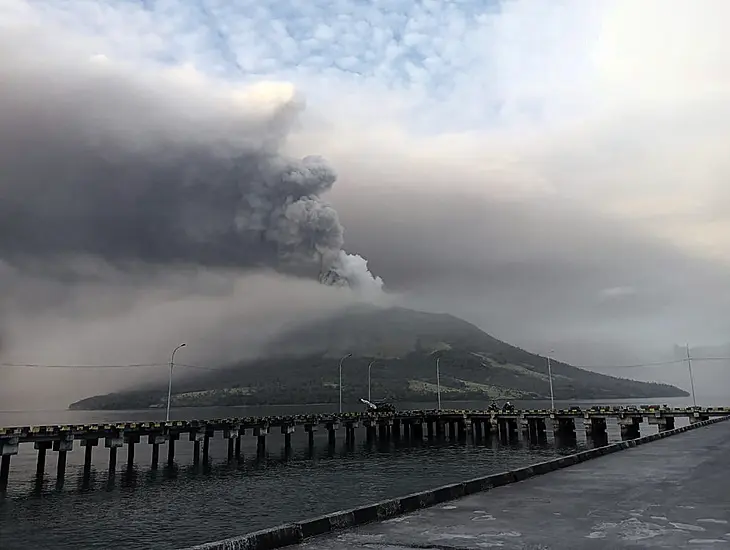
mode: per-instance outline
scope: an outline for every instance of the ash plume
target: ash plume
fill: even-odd
[[[17,266],[75,256],[97,257],[111,263],[194,264],[215,267],[257,268],[266,267],[297,274],[336,273],[354,288],[380,288],[383,282],[369,274],[366,262],[343,252],[344,234],[336,210],[321,197],[336,183],[335,172],[321,156],[289,157],[283,151],[304,104],[290,86],[269,83],[243,88],[208,80],[191,70],[140,72],[97,56],[89,58],[51,53],[42,40],[32,51],[14,46],[28,40],[27,32],[9,31],[0,36],[0,154],[0,258]]]

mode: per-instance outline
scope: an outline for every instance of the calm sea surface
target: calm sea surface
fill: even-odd
[[[236,535],[284,523],[529,464],[591,446],[579,424],[576,442],[556,441],[550,432],[546,444],[537,445],[521,440],[507,444],[493,438],[480,442],[424,441],[420,443],[391,442],[369,445],[364,442],[364,430],[358,431],[355,447],[346,448],[343,432],[334,449],[328,446],[326,432],[318,432],[313,453],[309,451],[305,432],[295,432],[289,457],[283,454],[283,435],[269,435],[266,459],[255,458],[255,438],[247,435],[243,440],[244,459],[239,463],[227,464],[225,440],[218,438],[211,441],[211,467],[192,467],[192,443],[182,439],[176,443],[176,466],[162,466],[167,456],[163,445],[160,470],[150,470],[151,448],[144,442],[137,445],[134,469],[126,470],[126,449],[120,449],[116,473],[111,479],[108,473],[108,451],[101,446],[94,449],[94,463],[89,484],[82,483],[83,450],[77,445],[68,455],[67,473],[63,486],[56,485],[56,455],[49,450],[44,478],[39,482],[35,476],[36,454],[31,444],[21,444],[20,454],[12,458],[8,494],[0,500],[0,546],[3,550],[26,549],[173,549]],[[0,426],[155,420],[164,419],[164,410],[133,411],[78,411],[0,412]],[[173,419],[214,418],[260,415],[333,412],[333,405],[287,407],[240,407],[173,410]],[[444,405],[450,408],[484,408],[485,403],[461,403]],[[691,405],[691,399],[664,399],[670,405]],[[609,424],[609,440],[620,440],[617,426]],[[400,404],[401,408],[424,408],[424,404]],[[657,429],[642,423],[642,435]],[[529,409],[547,404],[530,402]]]

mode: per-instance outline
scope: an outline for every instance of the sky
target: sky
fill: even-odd
[[[0,360],[11,363],[162,364],[179,340],[189,340],[184,359],[195,365],[255,355],[258,345],[292,321],[326,314],[363,297],[304,278],[301,263],[326,262],[387,290],[385,301],[459,315],[505,341],[584,366],[608,366],[660,360],[673,353],[673,344],[721,345],[730,340],[730,185],[730,43],[724,27],[730,8],[725,0],[308,1],[170,0],[153,1],[7,0],[0,3],[0,188],[5,199],[0,207]],[[1,371],[5,403],[27,401],[30,384],[48,388],[58,402],[129,379],[118,371],[90,374],[8,368]],[[685,371],[668,369],[616,373],[686,384]],[[710,389],[729,372],[717,366],[696,373],[698,385]],[[291,268],[270,259],[273,250],[285,250]],[[301,259],[311,244],[321,256]],[[148,376],[165,376],[163,371],[140,368]]]

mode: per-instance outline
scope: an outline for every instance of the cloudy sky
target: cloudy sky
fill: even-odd
[[[254,354],[257,343],[297,316],[323,315],[353,299],[340,291],[251,269],[267,262],[268,242],[294,250],[313,239],[327,251],[343,248],[368,259],[370,269],[403,304],[461,315],[501,339],[584,365],[610,365],[663,359],[675,343],[720,344],[730,340],[730,154],[730,40],[725,36],[730,6],[725,0],[306,1],[180,0],[5,0],[0,3],[0,188],[0,224],[2,360],[17,363],[164,363],[167,351],[182,339],[197,339],[185,352],[190,363]],[[276,210],[291,226],[262,229],[262,241],[240,243],[230,234],[257,217],[249,213],[274,202],[270,182],[293,182],[327,201]],[[259,186],[231,188],[232,151],[246,151],[236,167]],[[5,391],[28,383],[28,372],[2,370]],[[678,372],[652,372],[650,376],[681,382]],[[53,378],[66,387],[68,373]]]

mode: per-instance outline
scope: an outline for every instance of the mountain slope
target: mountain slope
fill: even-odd
[[[443,399],[475,399],[479,400],[547,398],[550,394],[546,359],[493,338],[468,322],[450,315],[426,313],[402,308],[381,309],[370,306],[358,306],[325,320],[293,328],[270,345],[265,358],[204,373],[197,378],[177,383],[174,404],[178,406],[332,402],[338,399],[338,361],[348,353],[354,354],[343,363],[343,397],[350,403],[367,395],[367,372],[369,363],[376,359],[372,371],[372,392],[374,398],[390,398],[400,401],[433,401],[436,390],[435,358],[440,356],[441,390]],[[651,398],[687,395],[684,391],[669,385],[631,381],[591,372],[558,362],[553,362],[553,380],[556,399],[588,399]],[[73,404],[71,408],[123,408],[155,406],[167,397],[162,387],[89,398]]]

